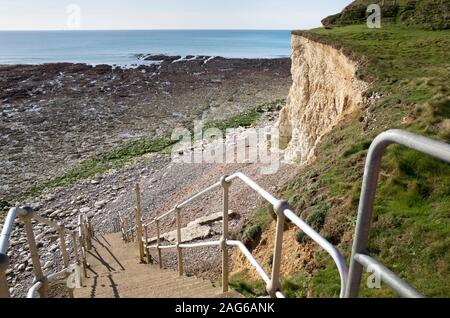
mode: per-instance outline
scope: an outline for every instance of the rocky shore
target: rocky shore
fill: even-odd
[[[147,65],[142,65],[134,69],[115,68],[107,65],[59,64],[0,66],[0,168],[1,173],[0,200],[14,204],[14,199],[32,186],[59,175],[82,160],[107,151],[130,140],[161,135],[177,126],[192,125],[193,121],[200,118],[219,120],[243,111],[264,102],[286,97],[290,83],[290,59],[260,60],[191,57],[175,63],[170,56],[168,61]]]
[[[132,212],[134,203],[133,187],[137,182],[142,183],[144,218],[151,218],[171,207],[179,200],[208,185],[225,174],[240,170],[253,177],[269,190],[276,191],[293,167],[281,167],[279,174],[261,178],[257,165],[240,164],[230,165],[212,165],[172,164],[170,156],[163,154],[151,154],[138,157],[131,164],[68,185],[44,191],[42,195],[16,203],[17,197],[31,187],[61,175],[84,160],[109,151],[131,140],[161,136],[175,127],[192,125],[193,121],[200,118],[210,121],[219,121],[259,105],[286,97],[291,84],[289,59],[257,60],[204,57],[163,57],[141,57],[154,59],[155,63],[127,69],[103,65],[63,64],[0,66],[0,169],[1,173],[0,198],[3,206],[28,203],[40,214],[66,224],[69,229],[74,228],[78,214],[92,215],[94,226],[99,233],[112,231],[112,219],[119,212]],[[13,296],[24,296],[33,278],[32,266],[22,226],[18,221],[8,254],[11,260],[8,278]],[[36,232],[43,267],[46,273],[51,273],[62,267],[57,238],[50,228],[37,225]],[[212,249],[186,252],[186,272],[212,278],[216,276],[219,251]],[[232,204],[241,208],[231,224],[232,231],[238,229],[250,211],[258,205],[258,198],[242,186],[237,185]],[[215,193],[199,202],[203,209],[193,207],[185,211],[184,225],[199,217],[220,211],[220,193]],[[165,259],[165,267],[176,267],[174,256],[169,254]],[[169,219],[163,223],[164,231],[173,231],[173,220]],[[216,235],[212,230],[211,239]]]

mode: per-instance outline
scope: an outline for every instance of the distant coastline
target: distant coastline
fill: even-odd
[[[0,31],[0,65],[14,65],[18,64],[37,65],[51,63],[82,63],[92,65],[104,64],[130,67],[149,63],[135,57],[140,54],[147,54],[173,56],[203,56],[231,58],[246,58],[250,59],[267,58],[272,59],[290,57],[290,31],[278,30],[129,30],[122,31]]]

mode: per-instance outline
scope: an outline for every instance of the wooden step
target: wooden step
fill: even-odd
[[[221,288],[215,286],[209,281],[194,277],[179,277],[175,271],[160,269],[156,265],[141,264],[138,255],[138,248],[136,243],[127,244],[123,242],[119,233],[96,237],[93,241],[93,247],[88,256],[88,262],[91,266],[88,270],[88,278],[83,279],[83,287],[75,291],[75,297],[80,298],[196,298],[239,297],[242,296],[234,292],[223,294]]]

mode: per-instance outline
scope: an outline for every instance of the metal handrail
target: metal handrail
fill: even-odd
[[[258,274],[259,274],[266,284],[270,284],[271,280],[269,276],[253,256],[251,253],[244,244],[240,241],[229,241],[226,243],[230,246],[234,246],[238,247],[243,254],[243,255],[247,257],[247,258]]]
[[[268,293],[273,297],[285,298],[281,291],[280,277],[281,255],[285,218],[287,218],[326,251],[330,255],[337,266],[341,282],[340,297],[344,297],[347,282],[348,270],[346,263],[340,252],[330,243],[289,209],[287,202],[277,199],[251,179],[241,172],[228,176],[223,176],[219,182],[215,183],[178,204],[174,208],[163,214],[144,224],[145,242],[144,247],[147,252],[151,249],[156,249],[158,253],[160,268],[162,264],[161,250],[168,249],[177,249],[179,274],[183,275],[182,260],[182,248],[188,248],[212,246],[220,246],[222,250],[222,285],[224,293],[228,291],[228,261],[227,246],[238,247],[265,282]],[[236,179],[239,179],[272,205],[277,216],[277,227],[271,278],[265,271],[242,242],[233,240],[228,240],[228,194],[232,181]],[[181,209],[207,193],[220,187],[223,189],[223,226],[222,237],[220,241],[209,242],[190,244],[184,244],[181,240],[181,228],[179,220]],[[175,212],[177,216],[177,243],[173,245],[160,245],[159,221]],[[149,245],[147,239],[147,227],[156,223],[157,227],[157,245]]]
[[[203,190],[192,196],[188,199],[179,204],[174,208],[163,214],[157,217],[151,221],[147,223],[143,224],[143,226],[149,226],[156,222],[156,220],[160,220],[166,217],[175,212],[176,212],[176,208],[182,208],[205,194],[221,186],[221,182],[218,182],[208,187]]]
[[[39,281],[38,281],[28,290],[26,298],[36,298],[36,295],[41,288],[43,288],[44,284],[43,282]]]
[[[279,291],[280,287],[279,275],[280,273],[282,245],[285,217],[298,227],[330,255],[338,269],[341,284],[340,297],[358,297],[359,289],[363,265],[365,267],[373,266],[377,268],[382,280],[402,296],[409,297],[419,297],[424,296],[407,284],[382,264],[366,254],[370,224],[377,181],[381,164],[381,159],[385,149],[389,144],[396,143],[408,147],[450,163],[450,145],[405,131],[397,130],[390,130],[378,136],[370,147],[366,164],[357,221],[356,233],[352,251],[350,272],[349,272],[344,258],[337,248],[330,243],[293,212],[285,201],[277,199],[244,174],[239,172],[232,175],[222,177],[220,181],[197,193],[165,213],[144,224],[145,244],[147,258],[150,262],[149,250],[155,248],[158,252],[159,264],[162,269],[162,262],[161,249],[177,249],[179,275],[183,274],[181,249],[219,245],[222,250],[222,284],[224,293],[228,291],[228,246],[238,247],[263,279],[270,296],[281,298],[285,296]],[[276,233],[271,277],[266,273],[242,242],[238,241],[228,240],[228,194],[231,183],[235,179],[239,179],[251,188],[272,205],[277,217]],[[186,244],[181,241],[181,228],[180,221],[181,209],[203,195],[219,187],[223,188],[223,227],[221,240],[201,243]],[[161,245],[160,226],[160,220],[172,214],[176,212],[177,222],[177,243],[173,245]],[[147,237],[148,226],[156,224],[157,240],[157,245],[149,245]],[[142,235],[137,239],[142,241]]]
[[[24,223],[36,281],[31,287],[27,293],[27,297],[34,298],[39,291],[40,297],[47,297],[48,293],[48,283],[54,280],[63,274],[67,277],[71,271],[70,266],[70,262],[65,237],[69,234],[72,238],[73,251],[76,264],[79,265],[80,261],[79,254],[81,256],[84,275],[86,278],[86,249],[89,250],[91,245],[92,227],[89,220],[85,221],[80,215],[78,225],[78,233],[75,231],[67,231],[64,225],[38,215],[32,208],[28,206],[18,208],[16,207],[10,209],[5,220],[0,237],[0,298],[9,298],[10,296],[6,275],[6,271],[9,265],[9,258],[6,254],[16,218],[19,217]],[[60,245],[64,268],[62,271],[48,275],[44,275],[40,261],[33,228],[33,221],[48,225],[57,231],[59,235]],[[68,288],[69,296],[73,298],[73,290]],[[78,252],[77,238],[80,246],[80,254]]]
[[[46,281],[49,283],[58,280],[59,277],[60,279],[60,276],[70,274],[72,271],[68,268],[66,268],[58,272],[51,274],[47,275]],[[42,281],[38,281],[28,290],[27,297],[28,298],[36,298],[38,291],[43,287],[44,283]]]
[[[237,173],[225,179],[228,181],[238,178],[248,185],[258,193],[265,199],[272,204],[276,213],[283,213],[287,218],[327,252],[332,258],[339,272],[341,284],[340,296],[344,297],[348,273],[348,269],[345,260],[340,252],[330,243],[305,222],[302,220],[290,210],[286,202],[278,200],[245,175],[241,173]],[[282,238],[278,240],[282,241]]]
[[[367,268],[372,267],[384,283],[388,285],[402,297],[422,297],[424,296],[380,263],[368,255],[367,253],[374,201],[381,165],[382,158],[387,147],[392,144],[398,144],[430,156],[445,162],[450,163],[450,145],[445,143],[405,131],[394,129],[385,132],[376,137],[369,150],[366,162],[359,206],[357,222],[350,263],[350,269],[346,297],[358,297],[359,293],[363,267]]]

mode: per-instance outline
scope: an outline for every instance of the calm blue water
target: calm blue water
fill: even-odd
[[[92,64],[106,64],[129,65],[139,63],[134,55],[140,53],[176,55],[201,55],[246,58],[272,58],[290,56],[290,31],[240,31],[220,30],[146,31],[142,31],[26,31],[8,31],[0,32],[0,64],[37,64],[53,62],[76,62]]]

